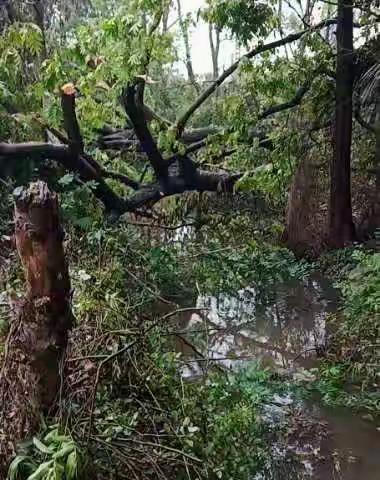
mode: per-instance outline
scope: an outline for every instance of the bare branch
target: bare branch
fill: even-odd
[[[160,224],[143,222],[127,221],[123,221],[124,225],[125,224],[142,227],[147,228],[170,230],[172,231],[180,229],[187,227],[194,227],[198,224],[194,223],[186,223],[174,226],[168,225],[164,225]]]
[[[234,185],[242,174],[234,174],[204,171],[199,169],[197,164],[187,157],[174,158],[170,166],[170,173],[166,179],[164,193],[160,181],[147,185],[141,185],[124,175],[102,169],[100,173],[106,177],[114,178],[135,189],[135,193],[125,200],[118,197],[108,186],[100,175],[86,164],[81,157],[75,156],[68,145],[56,145],[32,142],[21,144],[8,144],[0,143],[0,156],[11,160],[28,156],[35,159],[54,159],[61,163],[67,170],[79,173],[80,177],[85,181],[95,180],[97,185],[93,193],[102,201],[108,211],[115,211],[120,214],[128,212],[137,211],[142,208],[149,208],[165,197],[189,191],[233,192]]]
[[[77,154],[82,153],[84,149],[84,145],[82,137],[80,131],[79,124],[76,116],[75,103],[75,97],[77,93],[75,88],[72,83],[68,83],[63,86],[61,90],[62,93],[61,98],[61,103],[63,114],[64,122],[64,126],[69,140],[73,149]]]
[[[97,182],[94,191],[95,195],[102,201],[108,211],[122,211],[126,208],[124,201],[116,195],[104,181],[99,170],[94,169],[82,156],[77,156],[68,145],[55,145],[47,143],[29,142],[28,143],[12,144],[0,143],[0,156],[10,160],[28,157],[38,160],[52,159],[57,161],[67,170],[78,174],[84,182],[93,181]]]
[[[187,110],[187,111],[180,116],[176,123],[176,132],[177,138],[180,138],[188,121],[194,113],[210,96],[223,82],[237,70],[240,64],[243,59],[251,59],[260,54],[298,40],[306,34],[337,23],[337,19],[331,19],[322,22],[311,28],[303,30],[299,32],[291,34],[279,40],[258,46],[240,58],[220,75],[195,101]]]
[[[144,115],[143,105],[141,105],[141,95],[136,99],[136,85],[132,85],[127,87],[123,93],[122,98],[126,112],[129,117],[134,128],[135,133],[140,143],[143,150],[147,155],[156,175],[157,179],[161,180],[167,178],[167,165],[160,153],[147,125]]]
[[[194,175],[189,178],[181,175],[173,177],[169,177],[168,186],[164,194],[162,193],[160,185],[156,183],[143,187],[125,201],[127,205],[126,211],[135,211],[145,207],[151,207],[163,198],[183,193],[187,191],[210,192],[227,192],[232,193],[236,182],[243,175],[237,174],[216,173],[200,170],[196,170]]]
[[[55,145],[46,143],[34,142],[27,142],[16,144],[0,143],[0,157],[19,158],[29,156],[35,159],[46,158],[50,158],[65,163],[67,162],[70,155],[70,150],[68,146],[64,145]]]
[[[271,106],[262,112],[259,116],[259,120],[264,119],[276,113],[293,108],[301,103],[303,98],[310,89],[311,83],[310,80],[308,83],[298,89],[294,97],[290,100],[281,104]]]

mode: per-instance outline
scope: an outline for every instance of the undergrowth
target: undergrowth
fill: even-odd
[[[329,341],[326,359],[317,371],[318,377],[315,387],[322,396],[323,400],[330,405],[345,406],[368,411],[372,416],[380,416],[380,396],[379,392],[380,368],[380,253],[357,249],[339,254],[337,265],[343,266],[343,272],[338,275],[339,280],[336,285],[342,293],[342,308],[340,312],[330,318],[330,327],[333,331]]]
[[[199,379],[190,381],[181,376],[187,360],[176,350],[177,322],[181,315],[190,315],[194,312],[199,291],[206,292],[233,290],[254,283],[264,292],[267,285],[306,274],[307,264],[298,263],[288,251],[253,242],[236,248],[228,242],[223,234],[212,240],[207,226],[202,232],[207,241],[187,240],[186,244],[177,241],[175,235],[166,235],[124,223],[117,225],[100,223],[96,206],[86,202],[87,190],[72,200],[72,193],[63,196],[62,204],[67,233],[65,241],[74,293],[73,308],[77,323],[72,333],[64,371],[64,391],[57,413],[46,422],[59,427],[48,427],[32,443],[21,450],[12,467],[12,479],[27,480],[102,478],[106,479],[133,478],[206,478],[244,480],[269,467],[271,454],[269,436],[273,434],[261,415],[262,407],[273,394],[268,372],[254,366],[233,374],[222,367],[203,363],[195,346],[191,345],[202,366]],[[75,470],[71,457],[62,455],[59,439],[76,452]],[[54,434],[58,439],[55,444],[49,443]]]
[[[270,446],[277,434],[263,419],[262,411],[279,387],[268,372],[254,365],[234,373],[212,363],[189,340],[187,345],[201,366],[190,381],[183,376],[188,360],[178,352],[175,343],[180,334],[181,319],[191,319],[199,295],[233,292],[252,285],[257,295],[267,299],[278,284],[305,278],[316,267],[294,257],[288,250],[273,245],[263,238],[241,243],[246,219],[221,226],[202,224],[201,230],[190,230],[185,241],[176,233],[132,225],[125,221],[115,225],[112,218],[101,222],[99,207],[88,201],[91,192],[86,187],[60,194],[67,233],[65,241],[74,291],[73,308],[77,323],[72,333],[63,372],[64,386],[58,409],[47,421],[48,425],[32,443],[23,446],[10,471],[12,480],[76,480],[88,478],[109,479],[135,478],[218,479],[245,480],[270,469],[272,452]],[[374,415],[380,410],[376,389],[378,376],[379,300],[379,256],[355,249],[323,259],[332,276],[338,277],[343,295],[343,312],[334,318],[336,326],[325,361],[316,372],[318,378],[313,384],[328,404],[364,407]],[[345,388],[348,384],[356,386],[349,394]]]

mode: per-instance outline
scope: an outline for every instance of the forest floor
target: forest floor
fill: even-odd
[[[377,453],[380,447],[379,346],[379,302],[380,254],[360,246],[324,255],[315,263],[297,259],[287,250],[276,245],[277,228],[272,225],[258,233],[257,222],[251,222],[244,216],[204,225],[199,229],[188,227],[172,231],[125,224],[104,226],[95,215],[84,228],[67,223],[66,245],[74,291],[73,305],[77,323],[72,333],[63,374],[64,387],[58,408],[35,441],[22,445],[13,467],[14,478],[25,478],[41,464],[47,475],[57,469],[66,473],[67,478],[131,478],[306,479],[377,479],[380,463]],[[10,317],[7,297],[22,293],[22,274],[14,251],[3,237],[0,289],[0,324],[4,340]]]

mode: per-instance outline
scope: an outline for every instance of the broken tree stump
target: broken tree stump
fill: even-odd
[[[56,406],[61,384],[60,372],[69,332],[73,322],[71,307],[71,289],[67,263],[65,259],[63,245],[64,234],[60,222],[57,195],[50,192],[46,184],[40,181],[25,188],[19,188],[14,191],[15,213],[15,233],[17,250],[22,263],[26,279],[26,296],[15,303],[13,317],[0,373],[0,478],[4,478],[7,465],[14,454],[17,443],[33,435],[39,427],[42,415],[49,412]]]

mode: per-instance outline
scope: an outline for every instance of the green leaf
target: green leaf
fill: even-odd
[[[67,458],[66,465],[66,476],[67,480],[75,480],[77,479],[78,469],[78,462],[77,453],[75,450],[69,454]]]
[[[45,454],[49,455],[53,453],[52,450],[43,443],[36,437],[33,437],[33,443],[36,448],[41,452]]]
[[[8,474],[8,476],[9,480],[17,480],[18,476],[18,474],[23,463],[29,462],[29,457],[21,455],[18,455],[11,463],[9,467]]]
[[[50,461],[42,463],[33,474],[28,477],[27,480],[39,480],[43,479],[44,476],[47,475],[52,466],[53,466],[54,462],[55,461],[51,460]]]
[[[63,435],[59,435],[59,431],[58,428],[55,428],[47,434],[44,438],[44,442],[50,445],[51,444],[55,444],[55,445],[70,441],[70,437]]]
[[[59,451],[54,454],[53,458],[56,460],[58,459],[67,457],[69,454],[75,450],[75,446],[74,442],[70,441],[70,442],[63,445],[63,447]]]
[[[74,175],[72,174],[66,174],[60,179],[59,180],[59,184],[63,185],[64,186],[70,185],[74,180]]]

